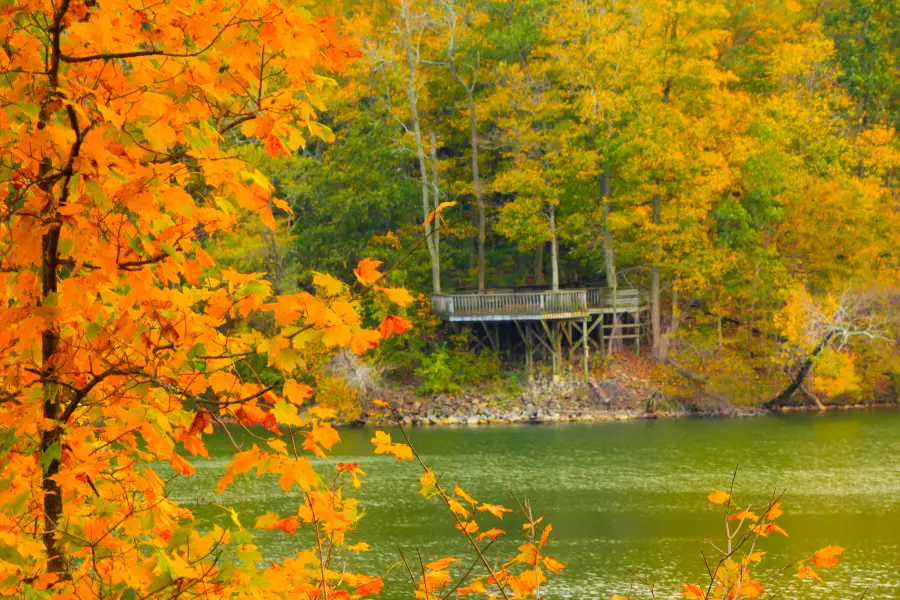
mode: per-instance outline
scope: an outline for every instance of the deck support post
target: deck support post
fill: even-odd
[[[574,322],[566,320],[561,322],[561,329],[565,336],[567,341],[569,358],[568,363],[568,371],[570,376],[572,375],[574,368],[574,358],[575,344],[573,343],[574,337],[573,328]]]
[[[560,321],[554,321],[554,336],[553,341],[555,365],[553,379],[554,383],[558,383],[561,380],[563,368],[562,339],[562,326]]]
[[[636,355],[639,356],[640,355],[641,341],[642,330],[640,318],[640,311],[634,313],[635,332],[636,346]]]
[[[583,362],[583,378],[586,383],[589,379],[589,324],[588,316],[583,318],[582,327]]]
[[[552,366],[552,380],[554,384],[560,382],[562,356],[561,341],[562,335],[560,331],[560,325],[559,321],[555,321],[549,326],[546,320],[541,320],[541,323],[547,336],[549,342],[546,346],[551,356]]]
[[[526,366],[527,376],[529,384],[533,384],[534,380],[533,358],[534,348],[534,342],[533,338],[534,334],[531,323],[526,322],[525,348],[526,350]]]

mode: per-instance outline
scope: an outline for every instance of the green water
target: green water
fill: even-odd
[[[692,419],[582,425],[504,426],[452,429],[411,429],[412,441],[445,484],[458,480],[477,499],[512,506],[508,488],[527,498],[554,528],[548,551],[568,568],[550,581],[546,598],[557,600],[592,599],[627,593],[632,570],[658,584],[658,598],[677,598],[681,581],[703,582],[702,540],[721,536],[721,512],[704,498],[712,489],[727,488],[735,464],[740,464],[735,498],[763,504],[774,487],[785,488],[783,525],[791,537],[771,536],[763,548],[769,551],[763,564],[770,571],[830,543],[847,548],[840,567],[822,571],[826,585],[797,580],[790,571],[775,580],[782,599],[859,598],[868,588],[867,599],[900,598],[900,412],[879,411],[716,420]],[[416,466],[371,454],[371,430],[346,429],[330,463],[355,460],[370,474],[358,496],[368,512],[359,529],[359,540],[367,541],[373,550],[353,557],[355,571],[382,574],[396,559],[398,542],[408,556],[418,549],[426,561],[449,554],[468,556],[465,544],[438,502],[417,496]],[[214,436],[210,443],[212,460],[199,463],[196,475],[179,483],[174,496],[181,501],[208,499],[235,507],[248,521],[267,510],[291,515],[300,501],[298,494],[286,495],[273,483],[241,478],[218,498],[211,490],[230,453],[226,438]],[[298,540],[275,531],[264,535],[260,543],[268,559],[293,554]],[[412,597],[399,569],[390,574],[382,597],[390,600]],[[521,523],[510,515],[502,523],[513,535]],[[495,519],[485,515],[479,521],[489,526]],[[509,552],[514,539],[501,549]]]

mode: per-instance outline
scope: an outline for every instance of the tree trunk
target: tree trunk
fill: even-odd
[[[653,243],[653,264],[651,268],[651,324],[653,355],[658,360],[662,360],[661,327],[660,286],[659,258],[658,256],[660,248],[658,241]],[[658,225],[660,221],[660,198],[658,194],[653,197],[652,213],[652,217],[654,225]]]
[[[544,285],[544,262],[545,242],[538,245],[535,251],[535,267],[534,276],[536,285]]]
[[[718,348],[721,353],[724,349],[723,335],[722,322],[722,316],[717,314],[717,326]]]
[[[552,283],[552,290],[557,291],[559,290],[558,241],[556,227],[555,206],[550,204],[549,211],[549,222],[551,237],[551,261]]]
[[[776,397],[766,402],[763,406],[768,409],[772,409],[780,406],[787,402],[791,397],[803,383],[808,373],[812,367],[815,359],[825,348],[830,340],[835,334],[835,330],[830,330],[819,343],[812,353],[807,358],[798,372],[794,377],[790,385]]]
[[[607,287],[614,290],[617,288],[617,277],[615,263],[615,256],[611,232],[608,226],[608,220],[610,209],[610,195],[611,189],[610,182],[609,167],[607,166],[601,176],[600,183],[603,206],[603,246],[605,269],[605,275]]]
[[[677,339],[679,323],[679,299],[676,278],[676,282],[673,284],[672,295],[672,302],[671,325],[669,336],[670,337],[669,349],[670,355],[674,360],[677,356]]]
[[[57,324],[54,320],[45,323],[41,336],[42,412],[45,422],[41,427],[48,427],[41,434],[39,462],[42,468],[43,518],[42,539],[47,558],[46,572],[62,574],[66,569],[66,560],[57,544],[56,535],[62,519],[62,490],[55,478],[59,473],[62,438],[62,429],[58,422],[61,412],[61,386],[54,382],[57,367],[53,363],[53,356],[58,349],[60,338]],[[61,225],[57,213],[43,215],[49,228],[42,236],[41,284],[42,290],[40,305],[45,306],[51,298],[54,303],[58,288],[59,249]],[[60,43],[63,27],[62,20],[70,4],[65,0],[56,13],[51,42],[53,51],[49,61],[48,79],[50,92],[41,105],[37,126],[39,130],[44,130],[50,119],[50,103],[61,96],[56,90],[59,86]],[[53,164],[48,157],[39,168],[40,188],[48,197],[52,198],[55,181],[48,179]],[[79,156],[82,138],[77,126],[77,117],[70,106],[69,114],[77,138],[72,148],[70,158],[75,160]],[[63,193],[57,204],[57,210],[65,205],[65,189],[70,180],[63,179]],[[52,199],[46,206],[53,207]]]
[[[62,516],[62,490],[54,478],[59,474],[62,430],[58,425],[54,425],[41,433],[41,464],[43,468],[42,486],[44,519],[42,538],[48,560],[47,573],[62,573],[65,569],[64,558],[56,543],[55,535]],[[43,391],[43,416],[48,423],[57,421],[60,417],[60,386],[49,381],[53,379],[55,369],[52,365],[52,356],[56,352],[59,342],[59,336],[54,324],[48,324],[41,337],[41,343]],[[42,298],[57,294],[58,245],[61,227],[56,223],[42,238]]]
[[[436,146],[436,137],[434,131],[430,130],[431,145],[430,148],[430,154],[432,170],[432,194],[434,209],[436,211],[440,203],[439,173]],[[439,268],[440,246],[440,219],[437,215],[432,222],[433,230],[432,236],[434,251],[438,258],[437,267],[437,278],[438,284],[436,293],[440,293],[440,272]]]
[[[426,222],[432,209],[430,199],[426,158],[417,104],[417,96],[418,84],[416,76],[416,72],[418,65],[418,56],[414,57],[414,53],[410,22],[409,8],[406,0],[401,3],[401,13],[404,23],[404,48],[407,60],[407,71],[404,83],[410,110],[410,116],[414,137],[420,174],[423,211],[424,218]],[[438,252],[433,239],[433,228],[431,223],[425,223],[426,244],[431,258],[431,267],[434,293],[440,293],[440,261]]]
[[[470,114],[470,140],[472,160],[472,172],[473,186],[476,202],[478,231],[477,240],[478,289],[483,292],[485,288],[486,271],[485,262],[486,219],[485,210],[485,204],[481,189],[479,161],[477,123],[473,93],[471,88],[466,87],[468,106]]]

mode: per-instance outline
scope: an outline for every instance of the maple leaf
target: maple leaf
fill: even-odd
[[[424,497],[428,498],[438,493],[436,487],[437,483],[437,479],[433,471],[427,469],[424,474],[418,478],[422,487],[420,489],[418,493]]]
[[[284,397],[294,404],[298,406],[302,405],[304,401],[312,396],[313,390],[310,386],[299,383],[292,379],[286,379],[284,384],[283,391]]]
[[[841,555],[844,551],[843,547],[833,545],[829,545],[815,552],[813,556],[813,562],[818,567],[832,567],[838,565],[839,562],[837,557]]]
[[[354,269],[354,273],[361,284],[368,285],[372,284],[380,279],[382,275],[377,269],[384,263],[368,258],[364,258],[359,261],[357,268]]]
[[[720,490],[716,490],[707,496],[710,502],[717,504],[723,504],[729,501],[731,497],[730,493]]]
[[[379,327],[380,334],[382,338],[386,339],[395,334],[402,334],[411,328],[411,324],[407,321],[398,316],[388,315],[382,322]]]
[[[290,156],[290,154],[277,135],[269,134],[264,137],[264,144],[267,154],[272,158],[278,158],[279,155]]]
[[[175,470],[181,474],[187,476],[192,475],[196,470],[191,464],[179,455],[173,453],[170,460],[170,463]]]
[[[345,283],[337,279],[330,275],[312,271],[313,276],[312,280],[314,285],[322,290],[329,296],[336,296],[342,293],[345,288]]]
[[[189,435],[195,436],[202,432],[205,432],[211,425],[211,418],[209,412],[201,411],[196,413],[188,431]]]
[[[565,567],[562,563],[550,557],[543,557],[542,561],[547,568],[554,573],[558,573],[562,571]]]
[[[546,543],[553,528],[552,524],[547,524],[544,528],[542,532],[541,538],[538,544],[539,547],[543,547]]]
[[[775,523],[760,523],[753,526],[750,530],[757,533],[766,538],[772,532],[779,533],[787,537],[788,535],[786,531]]]
[[[423,226],[428,226],[437,216],[441,223],[445,223],[441,214],[445,209],[456,205],[458,203],[455,201],[446,201],[440,203],[437,207],[428,214],[424,222],[423,221]]]
[[[383,582],[382,578],[376,576],[372,576],[367,578],[357,586],[354,592],[357,596],[378,595],[383,588]]]
[[[376,286],[376,290],[386,295],[390,301],[398,305],[403,308],[407,307],[415,301],[415,299],[405,288],[385,288]]]
[[[389,403],[385,402],[384,400],[376,399],[372,401],[372,404],[378,407],[386,408],[390,407]]]
[[[477,504],[477,500],[476,500],[465,492],[458,484],[454,484],[454,494],[461,497],[467,502],[473,505]]]
[[[369,551],[370,547],[368,543],[362,542],[356,544],[347,546],[347,549],[354,552],[360,552]]]
[[[756,598],[764,594],[765,590],[759,581],[755,580],[742,582],[741,589],[741,593],[746,597],[751,599]]]
[[[505,533],[505,531],[497,528],[493,528],[480,533],[477,537],[478,541],[482,541],[487,538],[494,539]]]
[[[447,500],[449,509],[454,513],[460,516],[464,519],[467,519],[471,514],[462,504],[452,498]]]
[[[498,518],[502,519],[504,513],[509,513],[513,511],[500,505],[484,503],[479,506],[477,510],[483,512],[489,512]]]
[[[706,596],[705,591],[699,586],[695,584],[682,583],[681,585],[682,589],[682,597],[691,600],[705,600]]]
[[[476,521],[466,521],[464,522],[455,524],[455,527],[463,533],[472,534],[478,531],[479,527]]]
[[[362,355],[371,350],[377,347],[384,336],[378,331],[363,329],[351,334],[350,346],[354,353],[358,355]]]
[[[813,569],[809,567],[804,563],[800,563],[798,566],[798,570],[797,577],[800,579],[812,578],[820,582],[822,582],[821,578]]]
[[[776,519],[784,514],[784,512],[781,508],[781,502],[774,502],[764,515],[767,520],[771,521]]]
[[[729,517],[729,521],[742,520],[756,521],[760,518],[754,513],[746,510],[742,510],[735,513]]]

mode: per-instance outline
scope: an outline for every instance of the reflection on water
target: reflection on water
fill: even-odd
[[[772,570],[830,543],[847,548],[840,567],[822,572],[826,585],[797,580],[789,571],[777,579],[782,599],[859,598],[868,587],[867,599],[900,598],[900,413],[884,411],[721,420],[675,420],[607,424],[411,430],[411,437],[426,462],[449,483],[458,480],[478,500],[513,505],[508,489],[527,497],[555,528],[548,552],[568,566],[551,580],[546,597],[555,600],[607,599],[614,594],[627,594],[632,570],[658,583],[658,598],[679,598],[681,581],[702,582],[704,574],[700,541],[721,534],[721,510],[704,500],[708,491],[728,486],[735,465],[740,464],[735,498],[763,504],[776,486],[786,489],[782,524],[791,536],[767,539],[765,568]],[[359,496],[367,511],[358,536],[369,543],[373,551],[353,557],[355,571],[382,573],[397,560],[396,543],[411,551],[418,547],[426,561],[449,554],[467,557],[466,546],[437,502],[417,496],[416,466],[372,454],[370,430],[346,429],[332,459],[317,465],[327,469],[340,460],[358,462],[369,474]],[[274,482],[240,478],[219,498],[212,491],[230,452],[225,437],[210,439],[211,461],[198,462],[195,476],[178,482],[175,497],[182,501],[204,498],[235,507],[248,521],[267,510],[285,514],[295,512],[299,496],[284,494]],[[293,554],[297,539],[274,531],[260,537],[267,559]],[[382,598],[389,600],[412,597],[399,569],[390,574]],[[497,544],[507,556],[516,539]],[[520,525],[513,521],[505,527],[513,535]],[[482,516],[483,527],[493,518]]]

